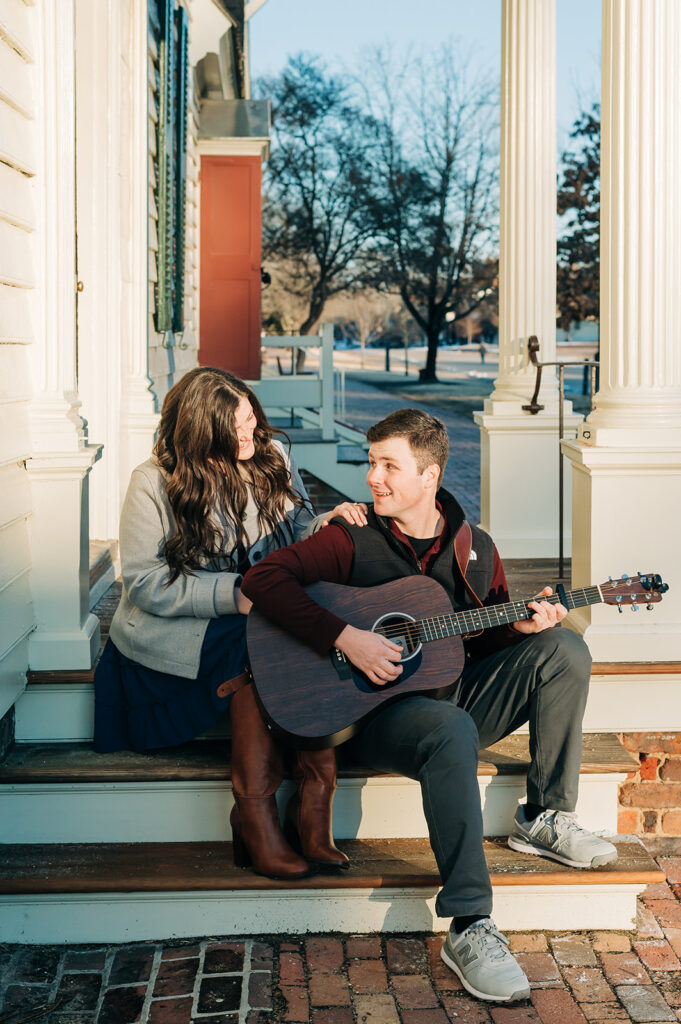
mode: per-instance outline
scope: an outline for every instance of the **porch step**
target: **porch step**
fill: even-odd
[[[667,731],[670,710],[678,707],[681,688],[681,662],[665,663],[595,663],[592,667],[591,687],[584,720],[584,730],[592,733],[617,732]],[[17,700],[15,734],[19,742],[78,742],[91,741],[93,733],[93,669],[85,670],[42,672],[29,672],[27,688]],[[116,590],[121,584],[116,584],[99,604],[98,615],[102,613],[103,601],[112,605],[111,615],[118,601]],[[102,616],[102,640],[106,640],[109,620]]]
[[[228,740],[199,740],[178,749],[142,754],[127,752],[97,755],[88,744],[16,744],[0,768],[0,843],[127,842],[160,842],[230,840],[228,817],[232,802]],[[334,831],[339,838],[414,838],[427,836],[419,785],[412,780],[342,764],[334,807]],[[617,832],[617,786],[638,764],[612,734],[584,735],[578,812],[583,825],[595,831]],[[485,834],[492,837],[509,832],[517,803],[524,798],[529,754],[527,736],[518,733],[481,752],[478,771]],[[282,808],[291,791],[291,783],[283,784],[279,796]]]
[[[294,882],[278,882],[233,867],[230,843],[12,845],[4,848],[0,878],[0,941],[31,943],[115,942],[221,934],[445,930],[450,921],[435,917],[434,902],[440,878],[427,840],[401,839],[357,840],[341,844],[351,859],[351,870],[335,875],[321,875]],[[619,837],[617,863],[593,870],[577,871],[541,858],[513,853],[502,840],[486,841],[485,852],[494,890],[494,916],[499,927],[517,929],[632,928],[637,894],[648,884],[665,879],[637,838]]]

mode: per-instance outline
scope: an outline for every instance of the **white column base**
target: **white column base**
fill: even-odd
[[[100,626],[98,618],[90,613],[80,630],[59,632],[41,631],[33,633],[29,639],[29,664],[33,671],[69,670],[76,668],[91,668],[100,647]]]
[[[37,625],[29,640],[29,667],[34,670],[90,668],[99,647],[99,622],[89,611],[88,478],[92,465],[101,452],[101,446],[91,445],[72,452],[42,453],[26,461],[35,509],[30,524],[32,559],[31,587]]]
[[[681,448],[596,448],[578,441],[566,441],[562,449],[572,465],[573,535],[572,582],[574,587],[598,584],[626,573],[659,573],[669,585],[669,592],[649,613],[643,604],[637,614],[627,608],[620,615],[613,607],[598,605],[571,613],[569,622],[585,639],[595,661],[678,661],[681,655],[681,546],[675,540],[678,534],[678,511],[681,506]]]
[[[559,546],[559,472],[558,411],[545,411],[533,416],[522,410],[520,403],[486,401],[484,411],[475,413],[474,418],[481,435],[481,525],[493,538],[501,556],[508,558],[534,557],[557,557]],[[566,466],[564,502],[564,553],[569,556],[571,546],[570,527],[570,474]],[[574,437],[583,417],[571,412],[571,405],[567,402],[564,423],[564,436]]]

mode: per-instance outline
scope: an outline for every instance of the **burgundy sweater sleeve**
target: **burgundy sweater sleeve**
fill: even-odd
[[[486,657],[506,647],[525,639],[525,634],[521,634],[510,625],[504,624],[486,630],[480,635],[465,641],[465,647],[467,652],[476,659]],[[504,568],[495,545],[494,553],[493,576],[489,592],[483,601],[485,607],[509,602],[510,598]]]
[[[250,568],[245,575],[241,587],[242,592],[263,615],[307,644],[320,654],[327,653],[347,623],[312,600],[304,591],[304,586],[320,581],[345,584],[350,577],[354,554],[354,546],[348,533],[340,526],[331,524],[310,537],[274,552],[257,565]]]

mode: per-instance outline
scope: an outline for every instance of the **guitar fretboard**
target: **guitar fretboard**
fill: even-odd
[[[418,627],[419,639],[423,643],[457,635],[462,635],[529,618],[533,613],[527,601],[500,604],[422,619],[414,624]],[[603,600],[599,586],[590,587],[564,592],[563,602],[568,611],[577,608],[599,603]],[[555,594],[539,599],[554,604],[561,603],[560,595]]]

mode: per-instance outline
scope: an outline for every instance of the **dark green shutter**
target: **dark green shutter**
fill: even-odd
[[[159,48],[159,107],[158,130],[158,252],[156,312],[156,329],[160,334],[172,330],[173,255],[174,225],[173,195],[174,191],[174,139],[173,124],[175,107],[174,98],[174,51],[175,30],[173,14],[175,0],[159,0],[160,31]]]
[[[175,13],[177,42],[176,51],[175,183],[175,255],[174,294],[172,328],[175,333],[183,331],[184,321],[184,292],[186,225],[187,140],[188,100],[188,29],[187,14],[184,8],[178,8]]]
[[[184,301],[185,246],[188,76],[188,24],[186,11],[181,7],[176,8],[175,0],[149,0],[150,29],[158,41],[159,65],[157,84],[159,110],[156,165],[156,187],[158,244],[155,319],[156,332],[168,335],[166,344],[173,344],[174,334],[183,331]]]

